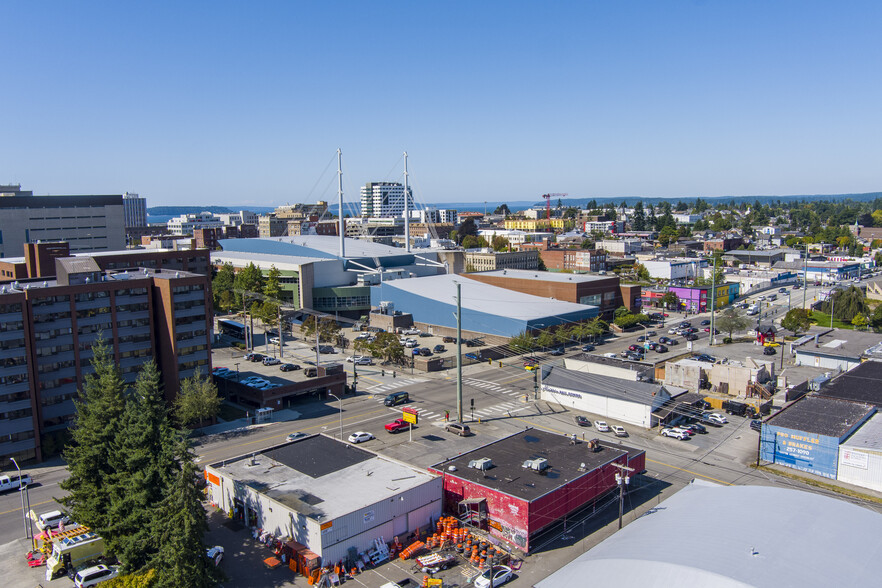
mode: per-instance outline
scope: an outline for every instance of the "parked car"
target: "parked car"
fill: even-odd
[[[697,423],[691,423],[686,425],[681,425],[678,427],[688,431],[691,431],[696,434],[707,434],[707,429],[703,426]]]
[[[357,356],[351,356],[347,358],[347,362],[353,363],[357,365],[373,365],[373,360],[370,356],[359,355]]]
[[[420,335],[420,330],[415,328],[409,328],[402,331],[402,334],[407,335]]]
[[[248,359],[248,361],[255,362],[261,362],[265,357],[264,355],[257,353],[252,353],[248,355],[250,356],[246,356]]]
[[[575,424],[581,427],[590,427],[591,423],[588,418],[580,415],[574,417]]]
[[[63,523],[67,524],[71,521],[68,516],[58,510],[54,510],[42,514],[38,516],[35,522],[37,527],[41,531],[48,529],[54,529]]]
[[[654,350],[659,353],[664,353],[668,351],[668,347],[664,345],[660,344],[659,344],[657,345],[656,345]]]
[[[118,566],[97,565],[79,571],[74,578],[74,585],[78,588],[91,588],[103,582],[117,577],[119,572]]]
[[[444,336],[441,340],[445,343],[456,343],[457,341],[455,337],[448,336]]]
[[[356,444],[368,441],[374,439],[373,435],[367,432],[355,432],[348,437],[348,441],[351,443]]]
[[[415,339],[410,339],[409,337],[404,344],[404,347],[414,349],[412,348],[416,348],[419,346],[419,342]]]
[[[603,432],[609,432],[610,428],[608,424],[604,421],[597,421],[597,419],[594,423],[594,426],[598,431]]]
[[[304,375],[307,377],[317,377],[318,373],[317,372],[317,368],[315,367],[310,367],[308,368],[304,368]]]
[[[281,342],[279,337],[271,337],[269,340],[270,344],[279,345]]]
[[[716,358],[707,354],[698,354],[700,355],[696,355],[693,359],[704,362],[712,363],[716,363]]]
[[[643,342],[647,341],[648,337],[644,335],[642,335],[637,337],[637,341],[642,343]]]
[[[512,569],[507,566],[499,565],[501,566],[494,566],[480,574],[474,581],[475,588],[490,588],[491,584],[491,572],[492,574],[492,585],[494,588],[500,586],[508,581],[512,578]]]
[[[654,331],[649,331],[646,333],[647,337],[652,337],[657,336],[657,332],[653,330]]]
[[[565,352],[563,348],[555,348],[551,350],[548,353],[553,356],[560,356],[564,355]]]
[[[333,346],[327,345],[319,345],[318,348],[319,353],[324,354],[335,354],[336,352]],[[316,351],[316,347],[315,346],[311,347],[311,351]]]
[[[679,324],[680,327],[687,328],[692,327],[691,322],[687,321],[684,321]]]
[[[638,351],[636,350],[641,349],[643,348],[635,344],[633,344],[628,347],[629,352],[630,351]]]
[[[685,440],[689,439],[689,435],[685,431],[677,430],[670,428],[666,428],[661,431],[661,435],[667,437],[676,438],[681,440]]]
[[[595,350],[595,346],[591,344],[586,344],[581,347],[581,351],[586,352],[590,352]]]
[[[652,341],[647,341],[645,344],[645,348],[651,350],[655,350],[658,345],[658,344]]]
[[[303,438],[307,436],[307,434],[302,432],[294,432],[287,435],[286,440],[288,442],[297,440]]]
[[[631,351],[627,352],[626,353],[625,358],[632,361],[641,361],[644,357],[643,355],[635,352],[629,352]]]
[[[759,432],[761,432],[762,428],[762,421],[758,419],[754,419],[752,420],[751,420],[749,425],[752,430]]]
[[[466,353],[464,356],[465,358],[474,360],[475,361],[481,361],[481,359],[478,354],[472,353]]]
[[[445,430],[454,434],[465,437],[470,435],[471,433],[469,426],[465,424],[457,422],[450,422],[445,425]]]
[[[446,349],[444,345],[438,344],[433,347],[433,352],[436,353],[442,353],[446,351]]]
[[[628,435],[627,431],[622,426],[616,425],[614,425],[611,427],[614,434],[618,437],[627,437]]]
[[[718,413],[711,413],[706,416],[707,420],[721,425],[729,422],[725,416]]]
[[[689,333],[684,335],[684,339],[688,341],[694,341],[698,339],[697,335],[693,333]]]
[[[780,293],[785,293],[787,292],[787,288],[783,287],[781,288],[779,288],[778,291]]]
[[[430,349],[426,347],[421,347],[423,348],[419,348],[419,355],[423,357],[428,357],[433,355],[432,351]]]
[[[776,351],[774,347],[769,346],[765,346],[763,349],[763,355],[775,355]]]
[[[390,433],[397,433],[401,431],[406,430],[410,427],[410,424],[399,418],[385,425],[385,430]]]
[[[265,357],[263,360],[263,365],[268,366],[277,365],[281,364],[281,360],[279,358],[271,357]]]
[[[295,371],[296,371],[302,368],[297,364],[285,363],[280,366],[280,371],[286,372]]]
[[[219,566],[223,558],[224,554],[224,550],[223,546],[217,545],[206,549],[206,558],[213,563],[215,567]]]
[[[616,354],[614,353],[605,353],[604,352],[603,357],[610,358],[616,358]]]
[[[680,328],[678,327],[673,327],[668,330],[668,334],[680,334]]]

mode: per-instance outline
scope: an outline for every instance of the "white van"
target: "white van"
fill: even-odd
[[[60,511],[56,510],[39,515],[36,519],[35,522],[38,528],[42,531],[48,528],[53,529],[57,527],[61,524],[70,522],[69,517]]]

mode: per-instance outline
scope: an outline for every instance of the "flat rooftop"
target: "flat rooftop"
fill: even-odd
[[[816,396],[807,396],[765,421],[770,425],[839,438],[851,431],[854,426],[875,410],[872,405]]]
[[[519,279],[563,283],[586,283],[605,280],[617,279],[617,275],[576,274],[548,271],[535,271],[512,269],[506,269],[480,272],[476,275],[513,279]]]
[[[846,329],[833,329],[819,335],[816,347],[814,337],[804,337],[799,340],[803,342],[798,346],[794,345],[794,350],[800,353],[821,355],[837,357],[849,357],[856,358],[865,355],[878,355],[882,358],[882,334],[878,334],[863,332],[858,332]]]
[[[437,470],[504,493],[523,500],[532,501],[627,454],[632,458],[644,451],[613,443],[601,442],[601,450],[596,452],[589,450],[587,443],[580,442],[575,445],[571,444],[569,437],[536,429],[528,429],[432,466]],[[547,458],[550,467],[544,475],[523,467],[523,462],[536,458]],[[483,458],[490,458],[494,466],[487,470],[480,470],[468,467],[470,461]],[[451,466],[456,468],[455,472],[448,471]],[[584,462],[584,470],[579,469]]]
[[[543,370],[541,385],[564,389],[637,403],[648,405],[652,405],[656,395],[663,387],[661,384],[628,380],[620,378],[561,368],[555,365]]]
[[[818,392],[816,396],[869,404],[882,409],[882,361],[866,361],[847,372],[843,373],[831,381]]]
[[[874,451],[882,451],[882,413],[877,413],[872,417],[842,444],[849,447]]]
[[[401,493],[431,481],[435,476],[426,472],[386,458],[344,442],[322,435],[315,435],[268,449],[262,452],[212,464],[218,471],[299,513],[317,520],[327,520],[336,518],[385,499],[391,499]]]

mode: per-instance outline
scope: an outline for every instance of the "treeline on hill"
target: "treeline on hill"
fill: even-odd
[[[219,572],[205,556],[204,534],[207,530],[206,514],[202,504],[202,481],[184,432],[175,427],[163,396],[159,371],[152,360],[145,364],[133,386],[126,385],[105,343],[100,339],[92,348],[94,373],[87,376],[76,406],[77,412],[71,431],[71,441],[63,452],[71,475],[60,486],[70,494],[60,500],[73,520],[90,528],[105,539],[106,554],[120,559],[124,575],[102,585],[168,588],[183,586],[201,588],[215,585],[220,581]],[[193,395],[194,388],[210,393],[213,386],[198,375],[183,382],[181,396]],[[176,404],[175,415],[186,414],[182,420],[202,418],[203,414],[186,413],[181,401]],[[214,390],[215,412],[218,399]]]

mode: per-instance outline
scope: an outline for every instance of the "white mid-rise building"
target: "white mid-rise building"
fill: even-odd
[[[618,239],[620,240],[604,239],[598,245],[598,247],[603,249],[609,253],[620,255],[630,255],[642,251],[643,247],[643,241],[639,239]]]
[[[691,280],[701,276],[701,268],[709,266],[707,259],[696,259],[694,260],[661,260],[647,261],[643,262],[644,267],[648,270],[650,277],[658,279],[665,279],[673,281],[682,280]]]
[[[184,214],[178,217],[171,219],[167,223],[167,229],[170,233],[177,234],[191,234],[195,228],[219,228],[225,225],[220,218],[209,212],[204,212],[197,214]]]
[[[699,214],[679,213],[673,213],[672,216],[677,224],[692,224],[698,222],[703,216]]]
[[[458,212],[454,209],[437,209],[429,206],[429,208],[417,210],[410,210],[410,217],[412,222],[429,223],[445,223],[456,224]]]
[[[365,218],[390,217],[399,217],[403,216],[405,205],[405,193],[404,186],[397,182],[370,182],[361,188],[361,217]],[[409,210],[414,210],[412,190],[408,189],[407,200],[407,206]]]
[[[513,247],[518,248],[525,243],[540,242],[545,238],[549,238],[554,240],[554,233],[546,232],[529,232],[518,230],[492,229],[483,229],[478,231],[478,235],[482,237],[490,244],[495,236],[500,236],[506,239]]]
[[[259,222],[259,216],[253,212],[245,210],[242,210],[237,213],[221,214],[216,215],[225,226],[239,226],[243,224],[249,224],[257,226]]]

